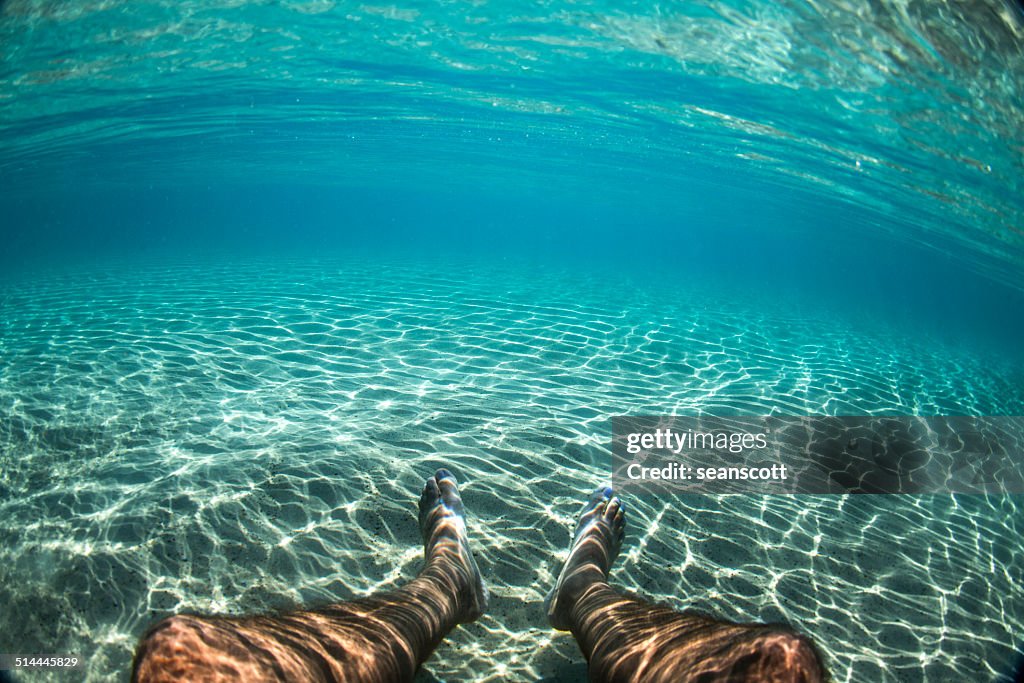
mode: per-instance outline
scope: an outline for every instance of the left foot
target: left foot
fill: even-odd
[[[469,547],[463,505],[454,475],[446,469],[439,469],[434,476],[427,479],[419,504],[419,521],[425,548],[427,566],[435,562],[444,564],[453,569],[457,582],[462,584],[459,591],[468,597],[468,612],[461,622],[472,622],[487,610],[489,595]]]

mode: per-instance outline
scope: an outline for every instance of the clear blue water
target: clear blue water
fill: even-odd
[[[175,610],[250,612],[345,598],[392,586],[414,575],[420,560],[413,502],[425,476],[444,463],[463,481],[478,561],[495,598],[490,614],[457,632],[429,661],[420,680],[574,681],[585,671],[572,640],[545,627],[541,602],[568,542],[580,497],[608,476],[609,416],[620,414],[1021,415],[1024,411],[1024,132],[1024,21],[1019,5],[999,2],[475,3],[205,2],[4,0],[0,7],[0,652],[80,653],[88,680],[125,680],[135,642],[148,623]],[[788,620],[820,642],[836,681],[993,681],[1015,666],[1024,627],[1024,514],[1020,497],[924,496],[654,496],[631,501],[627,545],[612,575],[615,584],[679,607],[697,607],[731,619]]]

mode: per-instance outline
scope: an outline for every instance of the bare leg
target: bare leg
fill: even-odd
[[[396,591],[323,608],[283,615],[237,618],[178,615],[157,623],[143,639],[136,654],[132,680],[141,683],[189,681],[344,681],[364,683],[387,683],[411,680],[419,666],[455,625],[475,620],[487,607],[488,595],[468,545],[462,503],[453,474],[443,468],[426,482],[420,502],[419,520],[425,546],[425,564],[417,578]]]
[[[554,589],[548,596],[548,620],[557,630],[571,630],[587,660],[591,681],[651,683],[674,682],[709,683],[718,681],[772,683],[817,683],[828,678],[814,643],[784,625],[738,624],[720,621],[696,612],[680,612],[614,591],[606,579],[624,538],[625,518],[622,504],[609,488],[597,489],[582,512],[568,558]]]

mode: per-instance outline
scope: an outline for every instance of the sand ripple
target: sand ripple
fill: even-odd
[[[77,269],[0,287],[0,605],[0,630],[10,651],[81,653],[96,681],[126,670],[135,641],[148,622],[176,610],[245,612],[341,599],[392,586],[414,575],[421,557],[413,508],[424,477],[443,464],[462,480],[479,564],[494,594],[491,613],[455,634],[426,667],[437,679],[488,681],[581,680],[582,661],[570,638],[545,627],[541,602],[564,550],[582,494],[608,477],[610,415],[708,412],[818,414],[1022,414],[1024,381],[991,361],[843,325],[677,291],[668,299],[663,291],[530,267],[510,268],[353,259]],[[631,500],[627,543],[614,575],[617,584],[676,605],[700,607],[734,619],[791,620],[821,641],[838,681],[962,680],[1006,671],[1024,622],[1021,500],[1009,497],[893,496],[827,497],[688,497]]]

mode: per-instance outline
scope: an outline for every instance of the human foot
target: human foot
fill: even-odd
[[[545,600],[548,621],[556,630],[570,630],[570,616],[573,605],[589,587],[596,583],[606,582],[611,566],[618,554],[624,537],[625,525],[624,505],[609,487],[600,487],[593,493],[581,512],[568,557],[560,573],[555,586]]]
[[[434,476],[426,480],[419,504],[419,521],[424,543],[427,566],[436,565],[449,572],[455,579],[463,596],[468,598],[466,613],[460,622],[472,622],[487,610],[489,595],[469,547],[463,505],[454,475],[446,469],[438,469]]]

